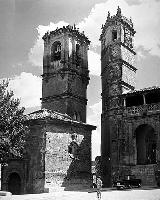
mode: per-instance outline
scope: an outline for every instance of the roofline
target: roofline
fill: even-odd
[[[97,127],[93,125],[87,124],[82,122],[72,121],[66,121],[59,119],[51,119],[47,118],[49,119],[45,118],[47,119],[30,119],[26,120],[26,123],[30,125],[37,125],[52,124],[59,124],[64,123],[62,124],[70,125],[78,127],[85,127],[90,129],[91,130],[96,130]]]
[[[130,91],[130,92],[122,94],[122,96],[131,96],[135,94],[143,94],[150,91],[150,92],[155,91],[156,91],[160,90],[160,87],[154,86],[152,87],[144,88]]]

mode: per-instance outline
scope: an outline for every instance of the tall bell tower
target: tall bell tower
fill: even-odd
[[[78,28],[69,25],[65,27],[57,29],[49,33],[48,32],[43,36],[44,44],[43,70],[43,74],[42,91],[42,108],[53,110],[61,113],[65,113],[72,117],[75,120],[79,121],[86,122],[87,89],[87,86],[89,82],[88,59],[88,49],[90,42],[84,34],[79,32]]]
[[[135,88],[135,75],[136,71],[135,64],[135,53],[133,45],[133,39],[135,32],[131,19],[128,19],[121,14],[121,9],[118,7],[116,15],[112,16],[108,13],[107,19],[104,25],[102,25],[102,32],[100,37],[101,45],[101,70],[102,92],[102,105],[101,128],[101,148],[103,175],[103,181],[106,186],[111,186],[112,156],[112,142],[111,140],[113,132],[113,128],[117,126],[118,120],[121,116],[115,115],[117,113],[123,102],[121,98],[122,93],[127,92]]]

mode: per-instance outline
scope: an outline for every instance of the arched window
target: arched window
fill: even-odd
[[[113,30],[112,33],[112,41],[116,41],[117,39],[117,30]]]
[[[81,121],[81,114],[82,113],[78,112],[77,119],[77,121]]]
[[[77,112],[74,112],[73,116],[73,120],[77,120]]]
[[[58,41],[57,41],[53,43],[51,49],[51,62],[60,60],[61,58],[61,43]]]
[[[81,113],[80,112],[76,112],[76,110],[73,114],[73,120],[80,121],[81,121]]]
[[[151,125],[144,124],[142,125],[140,125],[136,130],[136,138],[137,156],[137,164],[152,164],[156,163],[156,138],[153,127],[149,126]]]

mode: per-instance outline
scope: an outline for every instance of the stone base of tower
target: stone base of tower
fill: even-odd
[[[127,166],[123,165],[118,167],[112,167],[112,180],[113,182],[119,179],[121,180],[127,177],[127,175],[134,175],[137,179],[141,179],[142,183],[142,186],[152,186],[152,187],[157,185],[156,174],[157,168],[158,170],[158,165],[156,164],[151,164],[149,165],[141,165]]]

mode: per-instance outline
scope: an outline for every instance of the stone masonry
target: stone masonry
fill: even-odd
[[[28,115],[27,122],[30,128],[30,133],[26,143],[26,149],[25,160],[10,160],[9,165],[3,168],[3,172],[2,177],[3,177],[2,188],[4,190],[8,190],[8,179],[10,175],[14,172],[20,175],[21,181],[21,193],[38,193],[59,190],[73,190],[87,188],[91,187],[92,182],[91,169],[91,131],[96,128],[93,126],[78,122],[72,120],[69,116],[55,112],[44,109],[35,112]],[[76,148],[73,147],[69,152],[69,148],[73,142],[73,135],[75,136],[74,143],[76,144]]]
[[[90,42],[87,37],[74,26],[67,26],[48,33],[48,32],[43,36],[44,44],[43,71],[42,80],[42,109],[30,114],[26,116],[26,122],[29,127],[30,132],[26,142],[24,157],[22,160],[12,159],[8,161],[8,166],[3,167],[2,172],[2,189],[11,191],[13,194],[34,193],[38,193],[59,190],[73,190],[86,188],[90,188],[92,184],[91,165],[91,132],[97,128],[91,125],[86,124],[87,87],[89,81],[88,60],[87,53]]]
[[[160,160],[160,130],[160,108],[159,104],[160,100],[160,89],[157,87],[147,88],[140,90],[135,90],[135,75],[136,71],[135,62],[135,55],[133,39],[135,32],[132,21],[123,16],[119,7],[115,16],[110,16],[109,12],[105,25],[102,25],[102,33],[100,37],[101,45],[101,61],[102,95],[101,140],[101,163],[103,184],[108,187],[112,185],[113,181],[118,179],[122,179],[127,175],[133,174],[134,175],[142,180],[142,185],[153,185],[157,184],[155,175],[160,168],[159,162]]]

